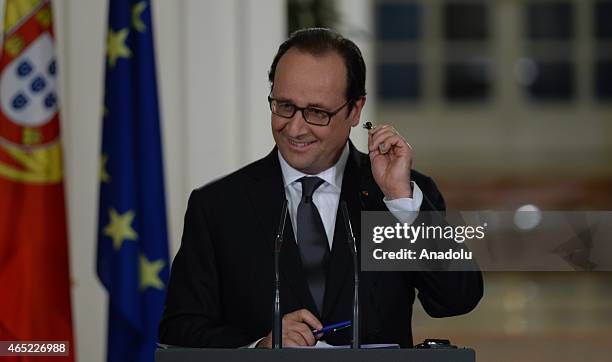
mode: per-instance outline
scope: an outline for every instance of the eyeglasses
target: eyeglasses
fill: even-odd
[[[268,100],[272,113],[281,117],[289,119],[293,117],[297,111],[300,111],[306,123],[318,126],[328,126],[332,117],[336,114],[350,102],[346,102],[336,110],[332,112],[312,107],[304,107],[306,108],[299,107],[289,102],[281,101],[275,99],[268,96]]]

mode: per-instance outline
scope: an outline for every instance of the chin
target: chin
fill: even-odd
[[[306,161],[301,159],[297,159],[294,157],[288,157],[290,158],[285,158],[288,164],[295,169],[304,173],[309,173],[308,171],[310,164],[310,163]]]

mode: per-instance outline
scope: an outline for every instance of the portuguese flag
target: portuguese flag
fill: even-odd
[[[56,59],[55,54],[52,10],[49,0],[6,0],[2,47],[0,57],[0,341],[69,341],[71,354],[61,360],[73,360],[73,345],[68,252],[59,121]],[[20,361],[41,360],[40,357],[21,357]]]

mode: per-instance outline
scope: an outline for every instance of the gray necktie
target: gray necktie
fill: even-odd
[[[325,269],[326,262],[330,253],[326,233],[319,213],[312,199],[313,192],[325,181],[317,177],[304,177],[299,180],[302,185],[302,197],[297,210],[297,238],[303,265],[311,294],[320,313],[322,313],[322,309],[325,290],[326,268]]]

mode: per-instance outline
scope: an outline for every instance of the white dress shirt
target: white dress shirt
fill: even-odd
[[[285,191],[288,202],[288,208],[294,233],[297,234],[297,209],[301,199],[302,191],[302,185],[298,180],[305,176],[316,176],[326,181],[314,191],[312,199],[320,214],[327,237],[329,246],[331,251],[342,185],[344,171],[349,155],[348,141],[338,161],[331,167],[315,175],[307,175],[291,167],[278,151],[278,156],[283,176]],[[413,192],[412,198],[400,198],[391,200],[383,199],[390,212],[401,222],[411,224],[417,217],[423,198],[422,192],[416,183],[411,181]]]

